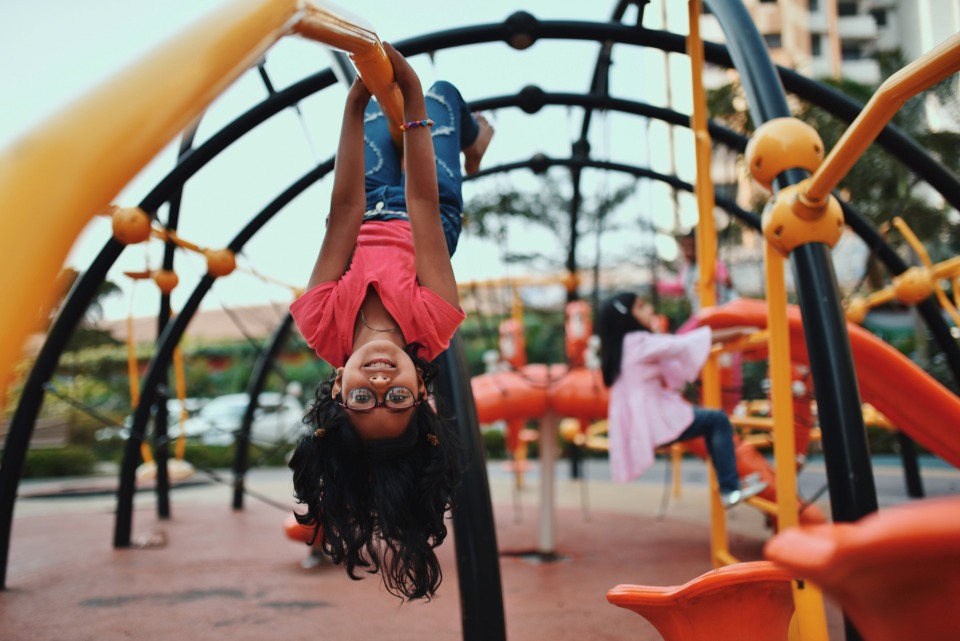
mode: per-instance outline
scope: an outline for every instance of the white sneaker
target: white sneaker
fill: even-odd
[[[730,508],[749,498],[758,494],[767,488],[768,484],[760,479],[759,474],[751,474],[743,479],[745,485],[739,489],[728,493],[721,493],[721,502],[725,508]]]

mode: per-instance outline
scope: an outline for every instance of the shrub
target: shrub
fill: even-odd
[[[236,449],[234,445],[224,446],[207,445],[192,443],[188,443],[185,455],[185,459],[199,469],[232,468],[234,462]],[[285,466],[287,453],[295,446],[280,446],[262,450],[256,447],[250,447],[248,463],[250,467],[273,466]]]
[[[505,436],[503,431],[495,429],[486,429],[482,433],[487,460],[497,460],[506,458]]]
[[[94,473],[97,460],[93,452],[87,448],[69,446],[61,448],[55,448],[33,449],[28,451],[23,473],[23,478],[52,478],[74,476],[84,476]]]

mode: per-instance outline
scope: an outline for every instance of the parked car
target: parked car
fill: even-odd
[[[262,443],[296,442],[303,430],[302,421],[304,410],[300,402],[293,396],[272,392],[265,392],[260,394],[251,427],[250,437],[252,441]],[[184,425],[188,438],[199,438],[204,444],[217,445],[226,445],[234,442],[236,434],[239,430],[249,402],[249,396],[245,393],[225,395],[212,399],[194,416],[188,419]]]
[[[116,438],[126,440],[129,436],[133,421],[133,415],[128,415],[124,420],[122,425],[107,427],[97,430],[94,435],[96,440],[104,441]],[[170,399],[166,401],[167,411],[167,434],[171,437],[176,437],[180,430],[179,426],[181,415],[181,405],[179,399]],[[186,398],[184,402],[188,417],[194,416],[209,399],[196,398]],[[156,412],[155,406],[151,410],[151,421],[155,420]]]

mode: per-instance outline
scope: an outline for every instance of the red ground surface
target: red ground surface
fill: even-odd
[[[440,596],[430,603],[402,604],[383,590],[377,576],[352,582],[339,567],[301,568],[307,549],[284,538],[282,531],[283,511],[251,499],[242,513],[230,510],[228,490],[221,489],[216,501],[173,502],[173,520],[159,521],[149,505],[135,514],[134,539],[148,545],[124,550],[111,549],[113,517],[108,498],[99,509],[34,514],[32,509],[15,520],[7,591],[0,593],[1,641],[109,641],[125,639],[190,640],[336,639],[451,640],[462,638],[452,535],[439,552],[446,573]],[[541,565],[507,554],[500,558],[508,637],[511,641],[660,639],[659,634],[641,617],[606,603],[605,591],[621,582],[677,586],[709,570],[706,524],[669,516],[664,520],[606,508],[612,502],[597,493],[595,499],[604,509],[594,509],[587,519],[577,508],[559,508],[557,550],[569,560]],[[504,553],[530,550],[536,542],[536,511],[526,507],[523,522],[515,522],[512,504],[494,495],[499,545]],[[763,538],[733,534],[730,548],[742,560],[760,560]],[[839,613],[828,607],[832,639],[843,639]]]

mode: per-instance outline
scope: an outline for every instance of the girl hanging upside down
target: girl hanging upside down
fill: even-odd
[[[437,81],[424,96],[418,75],[391,45],[383,43],[404,101],[403,155],[392,143],[386,118],[358,77],[346,98],[327,228],[306,293],[292,304],[291,313],[308,344],[336,370],[330,379],[322,383],[305,420],[315,430],[299,443],[291,460],[296,498],[307,507],[299,523],[314,527],[323,549],[356,580],[358,570],[381,574],[387,590],[406,599],[431,598],[443,578],[434,550],[446,538],[445,511],[451,507],[458,476],[455,443],[427,398],[437,367],[430,363],[445,349],[464,316],[450,259],[458,242],[463,204],[460,153],[464,152],[466,173],[475,173],[494,131],[481,114],[471,114],[455,86]]]

